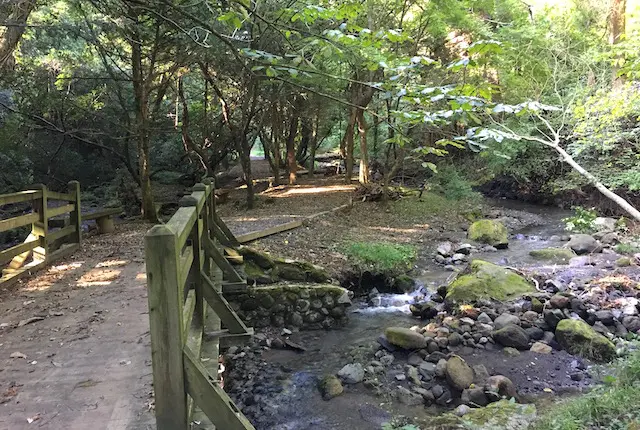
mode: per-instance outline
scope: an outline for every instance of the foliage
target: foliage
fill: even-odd
[[[593,232],[595,229],[594,222],[598,215],[594,208],[588,209],[578,206],[573,208],[575,215],[571,217],[564,218],[562,222],[565,222],[565,229],[572,232],[585,233]]]
[[[467,202],[477,202],[480,198],[480,194],[474,191],[470,182],[455,166],[440,166],[434,177],[434,182],[431,186],[431,190],[441,194],[450,200],[458,201],[463,200]]]
[[[640,244],[639,242],[633,243],[626,242],[622,242],[618,244],[615,247],[616,252],[620,254],[632,254],[639,253],[640,251]]]
[[[382,242],[349,242],[344,248],[344,253],[358,266],[362,268],[373,268],[376,272],[401,271],[405,271],[411,269],[417,257],[417,253],[416,248],[410,245]]]
[[[636,353],[620,363],[611,375],[604,378],[604,385],[583,396],[567,400],[559,405],[553,406],[542,415],[540,420],[535,424],[535,429],[554,430],[577,430],[586,428],[627,429],[630,424],[640,419],[638,411],[640,407],[640,354]]]

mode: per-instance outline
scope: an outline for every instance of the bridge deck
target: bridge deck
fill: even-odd
[[[0,292],[0,394],[0,428],[23,429],[155,429],[153,414],[149,409],[151,398],[151,375],[147,304],[142,243],[142,237],[148,225],[122,225],[116,233],[88,239],[79,251],[33,278]],[[43,319],[19,326],[34,317]]]

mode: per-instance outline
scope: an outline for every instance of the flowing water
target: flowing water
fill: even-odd
[[[408,407],[390,401],[389,392],[376,397],[372,391],[361,384],[345,387],[347,394],[333,399],[328,402],[322,400],[317,388],[318,378],[325,374],[334,374],[345,364],[355,361],[367,364],[377,348],[376,340],[387,326],[409,327],[422,323],[410,315],[409,305],[415,301],[428,299],[438,286],[450,281],[456,274],[443,268],[432,261],[438,241],[424,245],[418,265],[418,288],[414,292],[406,294],[385,294],[356,303],[352,310],[348,327],[331,331],[294,333],[291,339],[307,348],[307,352],[299,353],[288,350],[268,350],[263,353],[263,359],[267,362],[280,366],[289,374],[285,390],[275,396],[271,405],[278,420],[268,429],[311,430],[347,429],[360,430],[379,430],[382,423],[389,419],[390,411],[395,415],[422,416],[442,412],[435,409]],[[562,246],[563,225],[562,218],[568,217],[569,213],[558,209],[504,201],[495,201],[494,207],[502,212],[516,216],[523,215],[525,219],[520,228],[509,228],[513,235],[508,249],[491,252],[475,252],[471,257],[513,267],[540,267],[540,263],[529,256],[529,250]],[[493,356],[487,351],[468,357],[469,362],[483,362],[497,359],[501,361],[503,357]],[[461,231],[450,235],[450,242],[465,243],[465,233]],[[571,360],[570,356],[559,355],[556,360]],[[555,271],[554,267],[549,266],[550,273]]]

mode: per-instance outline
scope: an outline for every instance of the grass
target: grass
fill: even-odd
[[[628,243],[618,243],[615,248],[616,252],[617,252],[621,254],[632,254],[640,252],[640,247],[634,244]]]
[[[417,195],[401,199],[393,203],[390,207],[393,213],[405,220],[424,221],[425,215],[439,215],[443,216],[448,215],[459,215],[469,211],[471,209],[478,206],[481,200],[451,200],[440,194],[433,192],[424,192],[422,198],[418,199]]]
[[[611,376],[605,377],[605,385],[597,388],[588,394],[580,397],[571,399],[553,406],[544,413],[534,427],[535,430],[561,430],[606,429],[616,430],[629,429],[640,429],[640,353],[636,353],[619,364]]]
[[[348,242],[343,253],[358,265],[373,266],[374,269],[380,272],[395,271],[405,271],[411,268],[417,257],[417,252],[415,246],[383,242]]]

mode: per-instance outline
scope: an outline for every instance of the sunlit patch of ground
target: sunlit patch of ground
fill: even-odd
[[[94,268],[80,277],[76,283],[76,285],[80,287],[99,286],[103,286],[110,285],[114,281],[120,276],[121,270],[109,269],[104,269]]]

